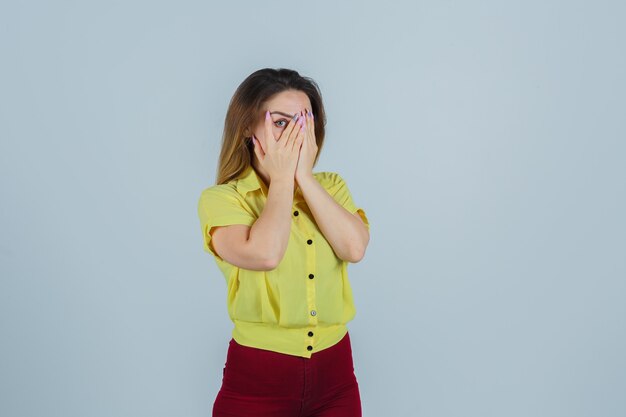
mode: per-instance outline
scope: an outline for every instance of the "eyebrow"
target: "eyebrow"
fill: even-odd
[[[278,114],[282,115],[286,117],[292,118],[296,116],[294,115],[289,115],[289,114],[278,111],[275,111],[270,113],[271,114]]]

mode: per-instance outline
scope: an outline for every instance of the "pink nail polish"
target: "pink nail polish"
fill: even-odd
[[[270,119],[270,113],[268,109],[266,112],[266,119]]]

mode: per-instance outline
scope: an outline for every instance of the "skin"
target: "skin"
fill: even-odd
[[[351,213],[338,203],[334,199],[313,176],[312,170],[318,147],[315,140],[314,115],[311,116],[306,112],[312,108],[308,97],[303,91],[288,90],[277,94],[266,102],[252,131],[256,139],[253,165],[269,189],[268,202],[275,193],[271,189],[276,187],[289,190],[291,197],[296,184],[301,190],[304,198],[318,226],[338,257],[352,263],[360,261],[369,242],[369,232],[358,213]],[[270,174],[259,160],[259,156],[266,159],[268,149],[268,139],[277,142],[287,139],[282,137],[285,130],[292,139],[296,136],[294,132],[301,127],[299,123],[295,129],[296,122],[291,123],[292,116],[300,112],[304,128],[302,133],[304,137],[299,148],[295,170],[291,179],[284,173],[290,173],[289,169],[280,170],[281,175],[276,174],[274,183]],[[265,113],[269,110],[271,118],[266,120]],[[285,214],[291,210],[292,199]],[[299,143],[284,141],[288,144]],[[290,216],[285,216],[290,222]]]

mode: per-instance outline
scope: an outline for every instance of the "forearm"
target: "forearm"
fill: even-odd
[[[340,205],[311,174],[298,179],[298,184],[318,226],[338,257],[349,262],[357,262],[362,258],[369,239],[369,234],[366,227],[360,219]]]
[[[293,203],[293,197],[295,184],[293,178],[273,179],[269,186],[267,201],[262,212],[251,228],[250,233],[249,242],[252,246],[260,248],[266,252],[266,256],[275,264],[278,264],[284,255],[289,241],[291,226],[291,211]]]

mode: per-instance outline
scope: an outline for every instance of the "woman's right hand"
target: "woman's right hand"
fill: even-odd
[[[260,163],[270,177],[270,179],[285,178],[294,178],[299,156],[299,152],[304,138],[304,118],[301,112],[298,115],[297,121],[293,118],[282,132],[278,140],[274,139],[272,121],[269,111],[267,109],[265,119],[265,139],[262,144],[253,134],[254,151]]]

